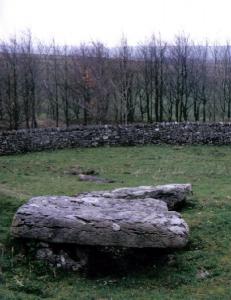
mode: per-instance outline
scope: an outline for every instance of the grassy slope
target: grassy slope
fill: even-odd
[[[38,299],[42,298],[53,299],[127,299],[231,299],[231,186],[230,182],[231,168],[231,154],[230,147],[201,146],[187,147],[159,146],[144,146],[146,147],[81,149],[64,150],[23,155],[0,157],[0,299]],[[72,195],[82,191],[101,189],[110,189],[114,187],[163,184],[173,182],[191,182],[193,185],[195,206],[189,207],[182,212],[191,229],[190,245],[183,251],[177,252],[173,263],[160,267],[150,266],[119,277],[109,276],[92,280],[82,275],[54,271],[46,268],[41,264],[30,259],[18,255],[18,245],[11,240],[9,234],[9,228],[13,215],[17,208],[30,197],[35,195],[56,194]],[[73,176],[64,173],[74,165],[78,165],[84,168],[92,168],[98,171],[102,177],[115,179],[117,183],[101,185],[92,183],[80,182]],[[204,279],[198,279],[196,275],[200,272],[206,270],[210,275]]]

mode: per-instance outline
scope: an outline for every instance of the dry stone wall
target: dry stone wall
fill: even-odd
[[[18,153],[22,153],[34,151],[40,151],[50,149],[57,149],[75,147],[93,147],[107,145],[133,145],[156,144],[203,144],[226,145],[231,144],[231,123],[181,123],[167,122],[165,123],[142,124],[136,125],[121,126],[111,125],[89,126],[78,126],[67,128],[52,128],[27,130],[9,131],[0,133],[0,155]]]

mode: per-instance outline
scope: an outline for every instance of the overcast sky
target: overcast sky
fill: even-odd
[[[175,35],[182,32],[189,34],[192,39],[201,43],[206,38],[211,42],[217,41],[222,44],[231,39],[231,0],[118,0],[0,0],[0,39],[4,39],[13,34],[17,34],[26,29],[31,29],[32,35],[44,41],[48,41],[54,38],[59,44],[77,44],[94,40],[99,40],[110,46],[114,46],[118,44],[123,34],[127,36],[129,45],[133,45],[143,41],[153,33],[160,33],[163,38],[169,41],[173,40]]]

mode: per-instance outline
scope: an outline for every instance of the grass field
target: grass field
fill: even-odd
[[[74,149],[0,157],[0,299],[64,299],[118,300],[137,299],[231,299],[231,152],[229,146],[218,147],[212,146],[147,146],[143,147],[129,147],[85,149]],[[50,269],[30,256],[25,257],[20,254],[20,245],[11,239],[9,230],[12,218],[17,208],[32,196],[53,194],[64,195],[71,195],[84,191],[107,189],[124,186],[152,185],[170,183],[189,183],[193,184],[193,203],[182,211],[183,216],[190,226],[190,242],[186,249],[173,253],[172,262],[164,265],[155,265],[141,266],[135,270],[128,270],[122,274],[112,274],[90,278],[84,274],[69,273]],[[90,168],[99,172],[100,176],[116,180],[114,184],[100,184],[85,182],[79,182],[75,176],[66,174],[74,166],[80,166],[85,169]]]

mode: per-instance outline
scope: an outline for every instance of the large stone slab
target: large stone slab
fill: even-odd
[[[168,185],[148,186],[144,186],[124,188],[115,189],[111,191],[99,191],[86,193],[82,193],[77,195],[79,198],[88,196],[93,197],[100,197],[118,199],[141,199],[150,198],[159,199],[167,203],[169,209],[172,210],[183,204],[186,200],[188,196],[192,193],[192,188],[191,184],[166,184]]]
[[[142,192],[137,189],[118,189],[111,192],[117,196],[124,194],[128,195],[123,199],[111,197],[108,195],[101,196],[101,194],[93,195],[82,195],[79,197],[55,196],[35,197],[19,208],[14,217],[11,230],[13,236],[19,238],[34,239],[50,243],[67,243],[81,245],[94,245],[128,247],[142,248],[146,247],[161,248],[180,248],[185,246],[188,240],[189,228],[179,213],[170,210],[169,212],[165,201],[148,198],[139,200],[145,196],[156,195],[160,188],[143,187]],[[169,190],[169,195],[173,195],[171,187],[165,189],[164,199],[166,199]],[[179,194],[184,196],[189,187],[188,187]],[[159,197],[163,194],[159,192]]]

